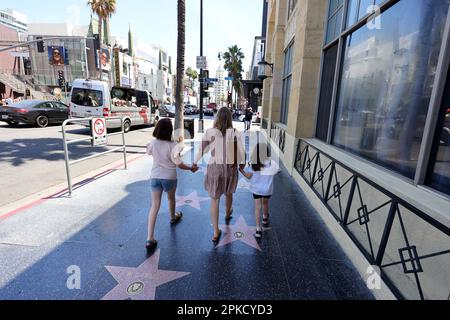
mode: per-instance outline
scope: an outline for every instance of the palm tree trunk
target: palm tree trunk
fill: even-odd
[[[178,0],[178,29],[177,52],[177,73],[176,96],[176,106],[175,125],[175,129],[178,130],[178,136],[175,136],[176,139],[183,135],[184,127],[183,98],[183,78],[185,71],[185,9],[185,0]]]
[[[98,28],[99,46],[99,51],[97,54],[97,63],[99,68],[98,73],[98,80],[101,80],[102,70],[101,65],[101,61],[100,56],[101,58],[102,39],[102,34],[103,20],[99,15],[98,18]]]

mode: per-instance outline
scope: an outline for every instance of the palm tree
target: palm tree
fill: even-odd
[[[177,61],[176,94],[176,105],[175,124],[175,128],[180,136],[174,138],[178,140],[182,134],[184,128],[183,95],[183,80],[185,72],[185,33],[186,13],[185,0],[178,0],[178,28],[177,51]]]
[[[193,85],[192,81],[197,79],[199,74],[198,73],[198,72],[190,67],[188,67],[186,71],[186,75],[189,79],[191,88],[192,90]]]
[[[116,0],[88,0],[87,5],[91,7],[92,12],[98,16],[98,33],[99,35],[100,51],[104,40],[102,38],[102,33],[103,23],[105,23],[106,28],[108,34],[109,32],[109,21],[111,17],[116,11]],[[101,67],[99,73],[99,79],[101,79]],[[109,34],[105,36],[109,37]],[[110,39],[108,37],[108,42]]]
[[[224,53],[223,58],[224,56],[224,67],[234,79],[232,84],[237,93],[240,99],[242,93],[241,88],[241,84],[243,68],[243,60],[245,56],[241,49],[236,45],[233,46],[228,48],[228,51]]]

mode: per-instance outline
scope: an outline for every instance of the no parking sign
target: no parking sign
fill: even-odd
[[[95,118],[91,120],[91,127],[92,145],[95,146],[102,146],[107,145],[107,135],[106,122],[105,118]]]

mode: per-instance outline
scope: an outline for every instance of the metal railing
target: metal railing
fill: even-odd
[[[107,134],[107,138],[118,135],[122,135],[122,146],[103,152],[99,153],[95,155],[72,161],[71,162],[69,158],[68,145],[88,141],[94,141],[93,137],[78,139],[67,141],[66,125],[71,124],[91,122],[92,118],[74,119],[69,119],[64,122],[62,126],[62,131],[64,150],[65,161],[68,186],[69,193],[69,197],[71,197],[73,192],[71,175],[70,170],[70,166],[75,164],[118,151],[122,150],[124,159],[124,169],[127,170],[127,157],[125,136],[124,127],[124,119],[120,117],[109,117],[104,119],[107,121],[114,120],[120,120],[121,124],[121,132],[111,134]]]
[[[430,299],[437,300],[446,300],[450,298],[450,228],[374,182],[303,140],[299,140],[295,168],[309,186],[320,199],[372,265],[379,267],[383,279],[397,297],[401,299],[422,300]]]
[[[271,125],[270,136],[275,143],[276,143],[280,150],[284,153],[285,149],[286,141],[286,130],[282,128],[278,125],[275,123],[271,123]]]

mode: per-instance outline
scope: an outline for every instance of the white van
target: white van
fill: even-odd
[[[106,82],[91,80],[80,80],[73,81],[71,93],[70,112],[71,118],[112,117],[122,117],[124,121],[124,131],[128,133],[131,127],[139,125],[155,125],[159,118],[159,112],[156,108],[155,104],[151,95],[148,91],[138,90],[132,88],[114,87],[110,90],[109,86]],[[120,121],[111,120],[107,122],[108,128],[120,128]]]

